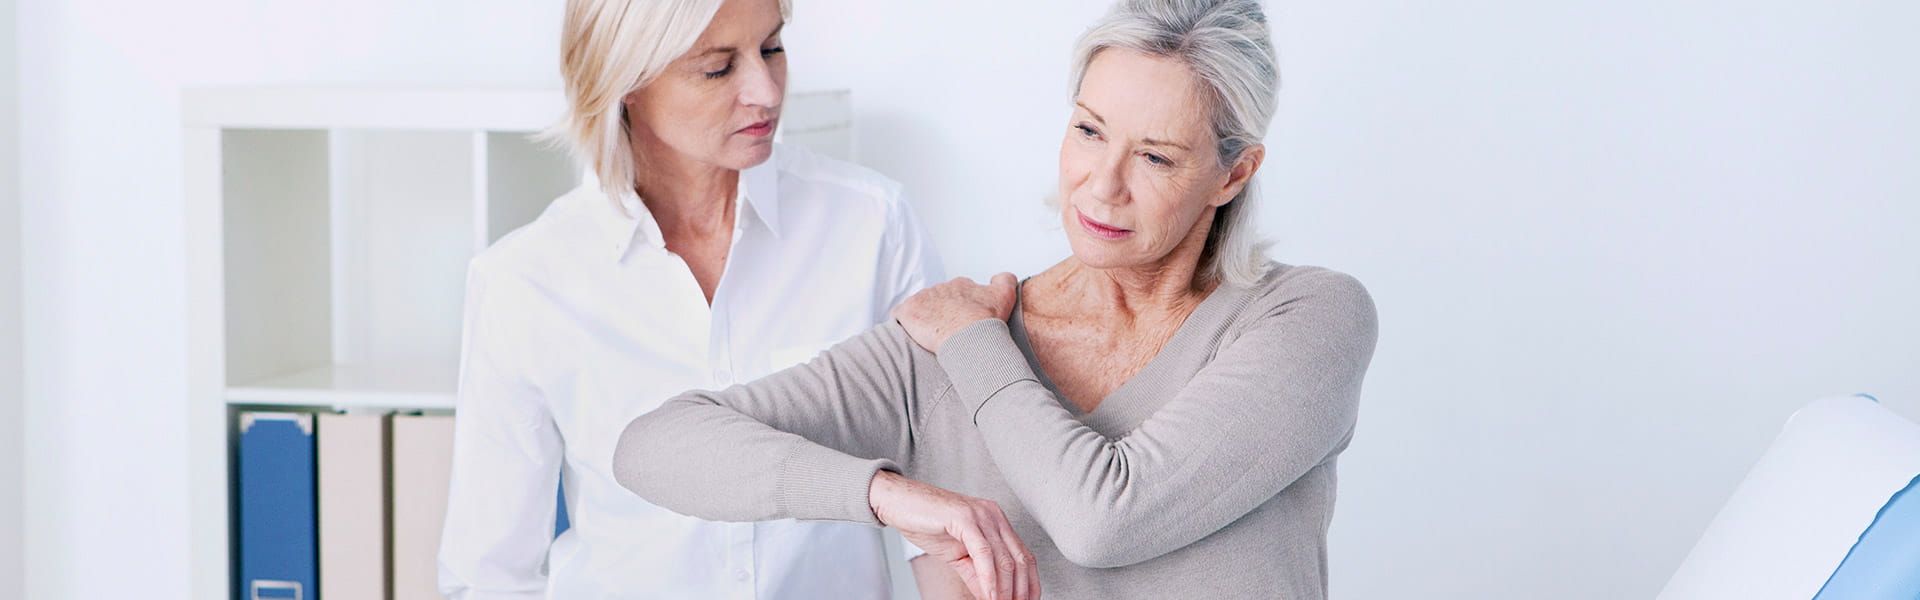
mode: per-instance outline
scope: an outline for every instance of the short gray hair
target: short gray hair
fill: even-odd
[[[1076,97],[1088,67],[1097,54],[1112,47],[1181,61],[1196,76],[1210,105],[1211,127],[1218,141],[1217,152],[1222,168],[1233,165],[1248,147],[1261,143],[1275,113],[1279,83],[1278,68],[1267,20],[1257,0],[1119,0],[1104,18],[1082,35],[1075,49],[1071,86]],[[1254,232],[1254,201],[1259,197],[1252,177],[1238,195],[1216,212],[1201,259],[1199,276],[1239,287],[1251,286],[1264,276],[1270,263],[1265,253],[1270,244]]]

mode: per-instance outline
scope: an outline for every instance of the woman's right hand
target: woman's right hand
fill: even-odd
[[[1038,574],[1034,557],[1017,535],[998,506],[992,501],[958,494],[887,471],[878,471],[872,479],[869,491],[869,503],[880,522],[893,527],[908,541],[926,551],[928,555],[952,568],[975,597],[982,600],[1037,600],[1040,595]]]

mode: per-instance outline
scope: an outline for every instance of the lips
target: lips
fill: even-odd
[[[737,131],[739,133],[754,137],[764,137],[771,134],[774,128],[774,124],[772,120],[764,120],[748,126]]]
[[[1114,227],[1090,218],[1076,209],[1076,215],[1083,229],[1096,237],[1111,240],[1123,238],[1131,234],[1132,230]]]

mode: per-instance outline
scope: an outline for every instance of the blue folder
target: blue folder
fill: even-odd
[[[317,596],[317,523],[314,418],[311,414],[247,412],[240,414],[238,469],[239,585],[235,595],[242,600],[315,600]]]

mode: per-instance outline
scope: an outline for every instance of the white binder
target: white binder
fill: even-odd
[[[450,416],[396,416],[392,418],[393,536],[393,600],[437,600],[443,598],[438,592],[436,562],[448,496],[453,447],[454,419]]]
[[[320,588],[328,598],[387,600],[388,522],[387,417],[380,415],[321,414],[319,418],[317,453]]]

